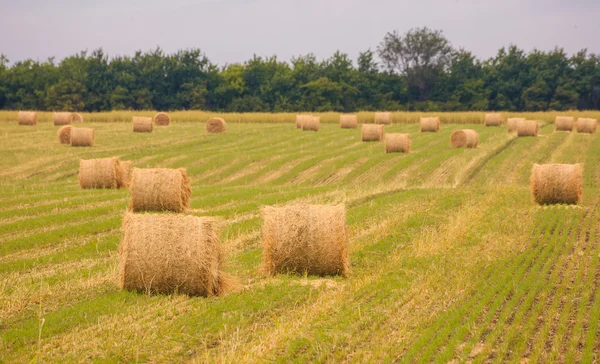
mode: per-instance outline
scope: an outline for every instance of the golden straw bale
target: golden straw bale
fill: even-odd
[[[512,132],[517,131],[517,127],[519,122],[525,120],[525,118],[508,118],[507,121],[507,126],[508,132]]]
[[[55,126],[67,125],[71,124],[73,120],[73,116],[72,113],[68,112],[54,112],[53,115],[53,122]]]
[[[358,119],[356,115],[340,115],[340,121],[339,119],[340,127],[340,128],[344,128],[349,129],[357,128],[358,124]]]
[[[387,125],[392,124],[392,113],[390,112],[377,112],[375,113],[374,122],[376,124],[385,124]]]
[[[82,123],[84,120],[82,115],[78,113],[72,113],[72,118],[73,123]]]
[[[349,273],[348,236],[346,229],[346,214],[344,205],[333,206],[317,205],[296,205],[285,207],[264,207],[262,211],[264,219],[263,230],[263,240],[264,254],[263,268],[268,274],[287,273],[319,275],[341,275],[345,276]]]
[[[133,116],[132,118],[132,122],[133,132],[152,132],[153,130],[153,125],[152,118],[148,117],[139,117]]]
[[[183,212],[190,207],[190,202],[191,192],[190,183],[185,169],[169,169],[165,168],[145,169],[133,168],[132,178],[130,184],[130,196],[129,209],[135,212],[144,211],[162,211]]]
[[[476,148],[478,144],[479,140],[479,135],[475,130],[469,129],[464,129],[460,130],[457,130],[452,133],[450,139],[450,144],[452,148]]]
[[[131,182],[132,174],[132,162],[130,161],[120,161],[121,173],[120,175],[121,177],[119,181],[119,187],[128,188]]]
[[[386,133],[385,136],[385,147],[386,153],[400,152],[405,153],[410,153],[411,139],[410,134],[394,133]]]
[[[90,128],[79,128],[71,127],[71,146],[93,146],[94,140],[94,129]]]
[[[170,124],[171,120],[170,116],[167,113],[163,112],[158,112],[154,117],[154,121],[156,125],[163,126],[167,126]]]
[[[194,296],[221,296],[237,286],[236,281],[222,271],[223,257],[223,250],[218,237],[214,219],[177,214],[135,214],[128,212],[123,219],[121,241],[119,247],[119,262],[118,266],[119,284],[121,289],[139,292],[165,294],[179,293]]]
[[[422,117],[419,122],[420,126],[420,131],[423,132],[438,132],[440,128],[440,121],[439,117]]]
[[[534,136],[534,137],[538,136],[539,131],[540,127],[537,121],[533,120],[522,120],[524,121],[519,121],[517,124],[517,136],[521,137],[530,136]]]
[[[296,115],[296,123],[295,121],[296,128],[301,129],[302,127],[303,122],[308,118],[313,117],[309,115]]]
[[[378,124],[362,124],[361,133],[361,138],[363,142],[372,141],[379,141],[383,140],[384,134],[384,125]]]
[[[486,113],[485,116],[484,121],[484,125],[487,126],[501,126],[503,122],[503,117],[501,113]]]
[[[57,134],[59,142],[59,143],[64,144],[70,144],[71,142],[71,130],[72,126],[70,125],[63,125],[59,130]]]
[[[19,111],[18,114],[18,124],[21,125],[36,125],[37,121],[37,112],[23,111]]]
[[[575,119],[574,117],[562,116],[556,116],[555,121],[555,130],[558,131],[572,131],[573,128],[575,124]]]
[[[315,131],[319,131],[320,129],[320,117],[312,116],[307,116],[303,121],[302,126],[302,130]]]
[[[98,188],[103,188],[112,189],[120,187],[121,174],[122,172],[119,160],[117,157],[106,158],[85,160],[80,160],[78,178],[80,187],[85,189]]]
[[[588,133],[592,134],[595,133],[597,126],[597,119],[587,118],[578,118],[576,124],[576,128],[577,132],[582,133]]]
[[[206,124],[206,128],[207,132],[212,133],[218,133],[225,132],[226,130],[226,121],[222,118],[214,117],[210,119],[209,119]]]
[[[555,204],[559,203],[576,204],[581,198],[582,193],[583,175],[581,164],[534,164],[531,176],[531,188],[534,201],[539,204]]]

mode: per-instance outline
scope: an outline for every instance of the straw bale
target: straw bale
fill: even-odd
[[[439,117],[422,117],[419,122],[420,126],[420,131],[423,132],[438,132],[440,128],[440,121]]]
[[[185,169],[169,169],[165,168],[145,169],[133,168],[132,176],[130,186],[130,196],[129,209],[135,212],[144,211],[162,211],[183,212],[190,207],[190,200],[191,194],[190,183]]]
[[[372,141],[382,141],[384,136],[384,125],[378,124],[362,124],[361,133],[361,138],[363,142]]]
[[[156,125],[163,126],[167,126],[170,124],[171,120],[170,115],[164,112],[158,112],[154,117],[154,121]]]
[[[90,128],[79,128],[71,127],[71,146],[93,146],[94,140],[94,129]]]
[[[71,132],[72,126],[70,125],[64,125],[59,129],[57,134],[59,142],[59,143],[64,144],[70,144],[71,142]]]
[[[84,120],[82,115],[78,113],[72,113],[73,123],[82,123]]]
[[[210,119],[209,119],[206,124],[206,128],[207,132],[212,133],[218,133],[225,132],[226,130],[226,121],[222,118],[214,117]]]
[[[302,127],[303,122],[308,118],[313,117],[309,115],[296,115],[296,120],[295,122],[296,128],[301,129]]]
[[[384,124],[388,125],[392,124],[392,113],[390,112],[377,112],[375,113],[374,122],[376,124]]]
[[[358,119],[356,115],[340,115],[340,121],[339,119],[340,127],[341,128],[352,129],[357,128],[358,124]]]
[[[580,200],[582,195],[583,175],[581,164],[534,164],[531,176],[531,189],[534,202],[541,204],[555,204],[560,203],[571,204],[575,204]]]
[[[534,136],[534,137],[538,136],[539,131],[540,127],[537,121],[533,120],[522,120],[524,121],[519,121],[517,124],[517,136],[521,137],[530,136]]]
[[[120,175],[121,177],[119,181],[119,187],[128,188],[131,182],[132,174],[132,162],[130,161],[120,161],[121,172]]]
[[[26,111],[19,111],[18,114],[18,124],[21,125],[36,125],[37,121],[37,114],[36,112]]]
[[[573,128],[575,124],[575,119],[574,117],[562,116],[556,116],[555,121],[555,130],[558,131],[572,131]]]
[[[72,113],[68,112],[54,112],[53,115],[53,122],[55,126],[67,125],[71,124],[73,120],[73,116]]]
[[[320,129],[320,117],[312,116],[308,116],[303,120],[302,125],[302,130],[313,131],[319,131]]]
[[[597,126],[597,119],[587,118],[578,118],[576,124],[576,129],[578,133],[588,133],[592,134],[595,133]]]
[[[117,157],[106,158],[85,160],[80,160],[78,178],[80,187],[85,189],[100,188],[112,189],[121,187],[119,183],[122,177],[121,173],[122,173],[119,160]]]
[[[152,118],[148,117],[139,117],[133,116],[132,118],[132,122],[133,132],[152,132],[153,130],[153,125]]]
[[[410,134],[394,133],[386,133],[385,136],[385,147],[386,153],[400,152],[405,153],[410,153],[411,139]]]
[[[479,140],[478,134],[475,130],[469,129],[464,129],[460,130],[457,130],[452,133],[450,139],[450,144],[452,148],[476,148],[478,144]]]
[[[503,122],[503,117],[501,113],[486,113],[484,119],[484,125],[487,126],[501,126]]]
[[[527,119],[523,118],[508,118],[507,121],[507,128],[509,133],[512,132],[516,132],[517,130],[517,126],[520,121],[523,121]]]

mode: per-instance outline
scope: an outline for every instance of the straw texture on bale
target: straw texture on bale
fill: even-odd
[[[70,144],[71,142],[71,132],[72,126],[70,125],[64,125],[59,129],[57,134],[59,142],[62,144]]]
[[[597,126],[597,119],[587,118],[578,118],[576,124],[576,128],[577,132],[582,133],[588,133],[592,134],[595,133]]]
[[[361,139],[363,142],[374,141],[379,141],[383,140],[384,134],[384,126],[380,124],[363,124],[361,130]]]
[[[479,135],[475,130],[469,129],[464,129],[460,130],[457,130],[452,133],[450,139],[450,144],[452,148],[476,148],[478,144],[479,140]]]
[[[206,128],[207,132],[212,133],[218,133],[225,132],[226,130],[226,122],[224,119],[216,117],[212,117],[214,118],[209,119],[206,124]]]
[[[153,125],[152,118],[148,117],[139,117],[134,116],[132,119],[133,132],[152,132],[153,130]]]
[[[90,128],[77,128],[73,127],[71,130],[71,146],[93,146],[94,140],[94,129]]]
[[[339,124],[340,122],[340,128],[352,129],[357,128],[358,124],[358,119],[356,115],[340,115],[340,119]]]
[[[522,120],[524,121],[519,121],[517,124],[517,134],[519,137],[532,136],[538,136],[539,131],[540,127],[537,121],[533,120]]]
[[[301,129],[303,123],[305,119],[312,117],[309,115],[296,115],[296,123],[295,121],[296,128]]]
[[[503,118],[501,113],[486,113],[485,116],[484,121],[484,125],[487,126],[501,126],[503,122]]]
[[[574,204],[581,200],[583,177],[581,164],[534,164],[531,175],[531,188],[534,201],[539,204],[555,204],[559,203]]]
[[[394,133],[385,134],[385,147],[386,153],[392,153],[397,152],[408,153],[410,152],[411,140],[410,134]]]
[[[128,188],[131,182],[132,174],[132,162],[130,161],[120,161],[121,172],[120,174],[119,187]]]
[[[135,212],[146,211],[161,211],[184,212],[190,205],[190,200],[191,194],[190,183],[185,169],[169,169],[165,168],[145,169],[133,168],[132,176],[130,184],[130,196],[129,209]]]
[[[83,116],[81,114],[77,113],[72,113],[72,121],[75,123],[82,123],[83,121]]]
[[[315,131],[319,131],[320,129],[320,117],[312,116],[308,116],[303,120],[302,125],[302,130]]]
[[[23,111],[19,111],[18,114],[18,124],[21,125],[36,125],[37,121],[37,113],[35,112]]]
[[[507,126],[508,132],[513,132],[517,131],[517,126],[520,121],[524,121],[526,119],[524,118],[508,118],[507,121]]]
[[[377,112],[375,113],[374,122],[376,124],[385,124],[387,125],[392,124],[392,113],[390,112]]]
[[[163,126],[167,126],[170,124],[171,120],[170,116],[166,113],[162,112],[158,112],[154,117],[154,121],[156,125]]]
[[[297,205],[285,207],[263,207],[263,240],[264,254],[263,268],[268,274],[287,273],[318,275],[339,275],[346,276],[349,272],[348,243],[348,237],[346,229],[346,214],[344,205],[333,206],[315,205]]]
[[[122,178],[122,172],[119,160],[116,156],[115,157],[107,158],[84,160],[80,160],[78,178],[80,187],[85,189],[100,188],[112,189],[121,187],[120,182]]]
[[[438,132],[440,128],[440,119],[437,117],[422,117],[424,118],[420,118],[419,125],[420,123],[420,131],[423,132]]]
[[[73,120],[73,116],[72,113],[68,112],[54,112],[53,115],[53,122],[55,126],[66,125],[67,125],[71,124]]]
[[[560,116],[556,116],[555,121],[555,130],[558,131],[572,131],[573,128],[575,124],[575,120],[574,117]]]
[[[123,220],[121,241],[119,248],[119,258],[118,271],[120,288],[136,292],[164,294],[179,293],[195,296],[220,296],[228,292],[236,285],[234,280],[222,271],[223,255],[222,247],[217,234],[214,220],[210,218],[169,214],[140,214],[126,213]]]

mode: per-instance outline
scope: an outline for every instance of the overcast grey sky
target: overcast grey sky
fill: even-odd
[[[159,46],[169,53],[186,48],[200,48],[212,62],[221,64],[246,61],[254,54],[261,56],[277,55],[282,60],[312,52],[320,59],[329,57],[337,50],[347,53],[355,60],[359,52],[370,48],[374,50],[388,31],[397,30],[403,33],[411,28],[425,26],[442,31],[455,47],[464,47],[483,59],[493,56],[499,48],[513,43],[527,51],[534,49],[550,50],[558,45],[570,54],[585,48],[594,53],[600,53],[600,0],[306,0],[74,0],[0,0],[0,51],[12,62],[29,58],[44,60],[54,55],[58,60],[86,49],[90,51],[102,47],[110,56],[131,55],[137,50],[150,50]]]

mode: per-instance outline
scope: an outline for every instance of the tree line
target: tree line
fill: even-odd
[[[81,52],[57,62],[52,58],[42,62],[29,59],[11,64],[5,55],[0,55],[0,109],[23,110],[105,111],[110,110],[182,110],[195,109],[235,112],[333,111],[348,112],[359,110],[452,111],[483,110],[536,111],[578,109],[583,110],[600,109],[600,57],[583,50],[569,57],[561,47],[547,52],[536,50],[527,53],[514,45],[502,48],[491,59],[481,60],[465,49],[454,49],[442,32],[425,28],[415,28],[402,35],[396,32],[388,33],[374,51],[370,49],[360,53],[355,63],[347,54],[338,51],[325,60],[319,60],[312,54],[295,57],[288,62],[272,57],[255,57],[243,63],[216,65],[199,49],[189,49],[168,55],[159,48],[146,52],[137,51],[133,56],[110,57],[101,49]]]

